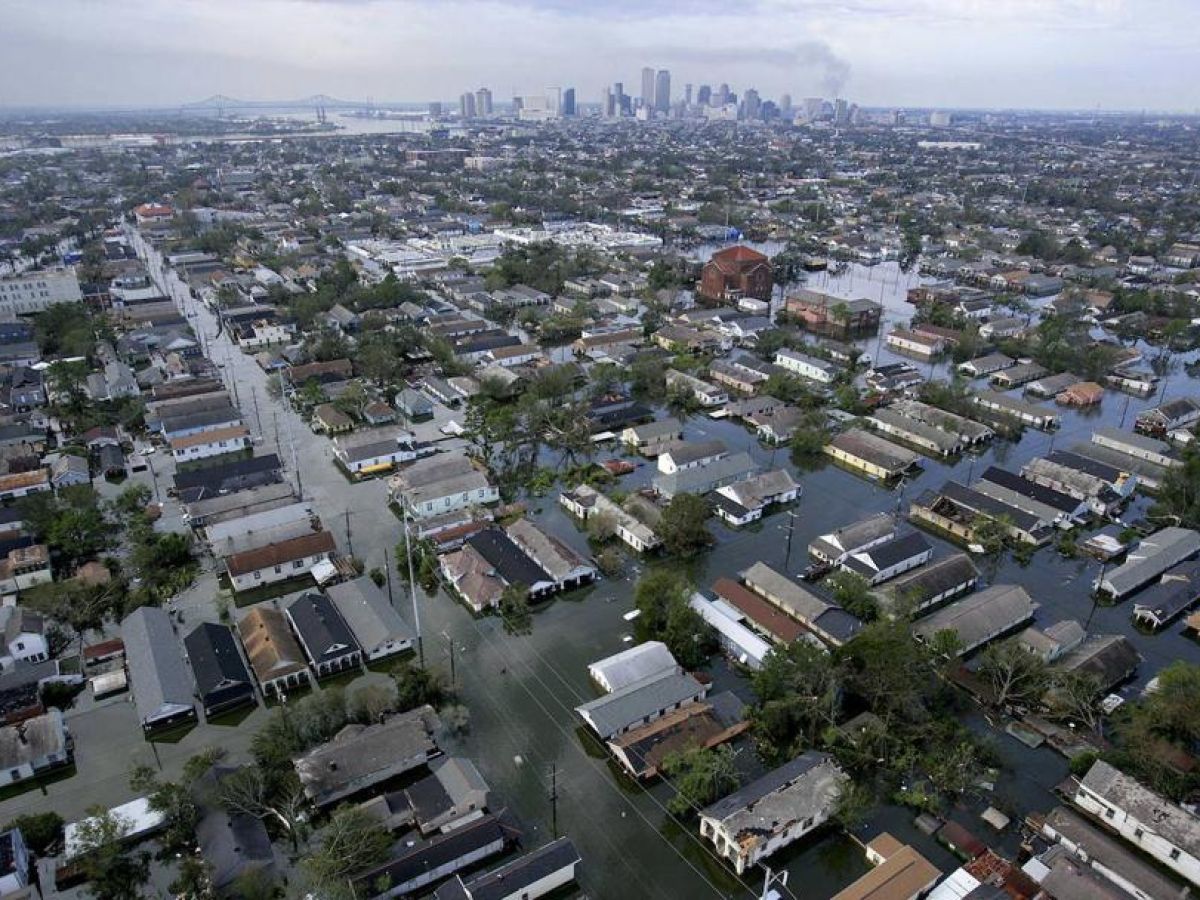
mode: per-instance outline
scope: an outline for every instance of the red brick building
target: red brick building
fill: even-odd
[[[746,246],[739,245],[717,251],[703,267],[698,295],[705,299],[721,301],[740,299],[746,297],[769,301],[773,286],[771,265],[768,257]]]

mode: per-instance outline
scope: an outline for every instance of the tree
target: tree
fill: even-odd
[[[705,525],[711,511],[706,500],[695,494],[681,493],[674,496],[664,510],[657,527],[658,534],[667,552],[678,557],[692,557],[711,543],[712,537]]]
[[[511,634],[529,634],[532,629],[532,617],[529,606],[528,597],[528,588],[522,584],[509,584],[503,589],[499,603],[499,609],[506,633]]]
[[[1200,451],[1190,450],[1184,453],[1183,465],[1168,469],[1151,514],[1157,519],[1183,527],[1195,529],[1200,528]]]
[[[136,900],[141,897],[141,889],[149,877],[150,857],[147,852],[128,850],[123,841],[133,828],[133,821],[99,806],[89,808],[87,817],[79,822],[75,834],[79,849],[79,866],[90,885],[91,893],[96,900]]]
[[[357,683],[348,690],[346,699],[348,717],[353,720],[367,724],[377,723],[396,710],[399,694],[398,687],[394,681]]]
[[[307,828],[303,811],[308,802],[299,779],[290,768],[275,775],[267,772],[258,764],[242,766],[220,779],[215,800],[230,813],[241,813],[261,819],[269,818],[287,834],[295,851]]]
[[[1103,734],[1103,714],[1098,704],[1101,685],[1097,677],[1089,673],[1071,670],[1054,672],[1046,698],[1050,713],[1056,719],[1070,723],[1078,722],[1099,736]]]
[[[1011,702],[1021,704],[1041,698],[1047,684],[1047,668],[1041,658],[1027,651],[1013,638],[1004,641],[991,644],[981,653],[979,671],[986,678],[992,689],[992,701],[999,708]]]
[[[63,837],[64,819],[57,812],[49,811],[43,813],[22,815],[15,818],[4,827],[3,831],[8,831],[15,828],[19,829],[26,844],[32,852],[38,855],[46,855]]]
[[[870,582],[864,577],[856,573],[845,570],[838,570],[830,575],[825,582],[825,586],[829,588],[835,601],[853,615],[865,621],[872,621],[878,618],[878,602],[871,592]]]
[[[662,766],[664,772],[672,778],[672,785],[677,793],[668,803],[668,809],[675,815],[684,816],[707,805],[737,789],[741,779],[736,767],[736,754],[726,743],[713,748],[696,747],[688,750],[672,752],[664,760]]]
[[[635,622],[635,634],[640,641],[662,640],[682,666],[697,669],[706,662],[708,656],[715,648],[715,637],[712,629],[688,603],[692,588],[682,576],[667,569],[650,570],[640,578],[635,590],[635,603],[640,613]]]
[[[837,651],[837,656],[847,666],[847,684],[858,697],[889,726],[897,723],[924,721],[928,716],[928,702],[933,691],[929,652],[913,639],[906,622],[881,619],[865,626],[855,639]]]
[[[392,839],[388,831],[371,814],[356,806],[344,805],[334,811],[327,824],[321,831],[318,847],[301,862],[301,868],[315,887],[319,888],[321,895],[338,898],[351,897],[355,894],[349,882],[355,876],[386,859],[392,845]]]
[[[407,663],[401,663],[392,672],[398,688],[397,707],[398,712],[405,712],[423,705],[439,706],[447,695],[446,688],[439,675],[432,670]]]
[[[806,641],[797,640],[789,644],[772,648],[765,658],[761,669],[754,675],[753,684],[758,703],[752,709],[751,720],[756,740],[764,755],[773,760],[789,757],[800,747],[811,746],[822,732],[837,722],[841,711],[845,668],[828,653]]]

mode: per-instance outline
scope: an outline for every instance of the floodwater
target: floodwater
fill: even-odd
[[[580,882],[590,897],[664,897],[747,896],[761,887],[761,872],[752,872],[740,881],[712,858],[694,828],[680,829],[663,811],[672,791],[663,782],[644,789],[627,780],[580,729],[571,708],[596,694],[585,673],[588,662],[626,648],[631,628],[620,616],[632,608],[632,588],[644,564],[634,563],[624,576],[556,601],[536,614],[532,637],[506,637],[494,619],[474,621],[443,596],[428,604],[437,617],[456,622],[464,645],[457,670],[472,708],[473,728],[464,748],[479,760],[498,793],[541,832],[549,826],[552,769],[556,774],[559,830],[575,839],[585,859]],[[1015,471],[1031,457],[1087,439],[1097,425],[1129,426],[1136,412],[1154,403],[1109,391],[1099,411],[1062,410],[1064,425],[1054,436],[1029,429],[1018,443],[996,443],[979,454],[948,463],[926,460],[922,472],[899,489],[880,486],[830,465],[797,474],[805,490],[797,510],[790,563],[786,560],[788,516],[776,514],[752,529],[734,532],[714,523],[715,549],[685,569],[697,587],[706,590],[718,576],[735,577],[758,559],[797,575],[807,564],[805,547],[814,537],[873,512],[903,509],[906,500],[953,477],[966,482],[994,463]],[[1088,590],[1099,564],[1089,560],[1067,560],[1043,548],[1025,568],[1008,559],[986,575],[995,583],[1019,583],[1041,604],[1035,622],[1043,627],[1068,617],[1089,623],[1090,632],[1125,634],[1144,657],[1136,679],[1121,692],[1130,697],[1159,669],[1177,658],[1200,659],[1198,648],[1175,626],[1153,636],[1132,628],[1130,604],[1094,608]],[[1018,838],[1014,827],[997,834],[977,817],[991,803],[1018,821],[1029,812],[1047,810],[1056,803],[1051,789],[1067,774],[1066,761],[1049,749],[1032,750],[988,726],[974,710],[963,713],[969,725],[987,732],[1005,766],[991,793],[950,814],[996,847],[1015,854]],[[824,898],[838,891],[866,869],[860,852],[847,837],[830,833],[801,843],[771,860],[792,874],[785,896]],[[808,285],[846,298],[868,296],[885,304],[885,330],[912,317],[904,292],[922,277],[887,264],[810,277]],[[786,450],[766,450],[739,424],[697,415],[684,423],[686,438],[718,438],[734,449],[747,449],[762,467],[790,465]],[[866,832],[886,830],[911,843],[947,873],[957,865],[948,853],[914,828],[910,811],[886,806],[874,814]],[[551,495],[530,501],[531,516],[580,551],[588,552],[586,539]],[[750,700],[748,685],[722,662],[714,660],[715,685]],[[645,462],[619,484],[624,492],[650,483],[654,462]],[[858,343],[882,361],[896,359],[877,337]],[[1181,371],[1171,376],[1168,394],[1187,393],[1189,378]],[[747,743],[742,743],[739,757],[748,773],[761,772]],[[938,557],[959,549],[931,536]],[[945,375],[945,363],[931,367],[934,375]]]

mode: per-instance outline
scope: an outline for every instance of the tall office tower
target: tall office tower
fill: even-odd
[[[810,97],[804,99],[803,104],[804,117],[807,121],[812,122],[818,120],[822,114],[824,103],[823,98],[816,98]]]
[[[701,84],[698,90],[696,101],[699,106],[706,106],[710,104],[712,95],[711,88],[708,84]]]
[[[601,98],[601,115],[606,118],[611,118],[616,116],[616,109],[615,96],[611,87],[606,87]]]
[[[691,107],[693,100],[693,85],[688,82],[685,86],[684,102],[686,106]]]
[[[560,87],[547,88],[546,96],[547,102],[547,110],[552,116],[557,117],[561,115],[562,91]]]
[[[784,93],[781,97],[779,103],[779,109],[782,116],[791,118],[792,110],[792,96],[788,93]]]
[[[462,119],[473,119],[476,115],[476,108],[475,95],[470,92],[464,92],[460,98],[460,114]]]
[[[572,87],[563,91],[561,105],[561,115],[565,117],[574,117],[576,114],[575,89]]]
[[[648,108],[654,108],[655,102],[655,70],[650,67],[643,67],[641,74],[641,97],[642,105]]]
[[[849,123],[849,105],[847,101],[843,99],[836,99],[834,109],[834,120],[836,125],[844,125]]]
[[[476,114],[481,117],[488,117],[492,115],[493,111],[493,105],[492,94],[489,88],[484,87],[477,90],[475,94],[475,100]]]
[[[670,111],[671,85],[671,78],[669,70],[664,69],[657,72],[655,84],[654,109],[659,112],[666,113]]]
[[[524,105],[524,101],[522,96],[514,95],[512,101],[512,109],[515,114],[519,115]]]
[[[443,104],[437,101],[428,103],[428,113],[430,117],[437,118],[441,117],[443,113]]]
[[[731,94],[729,86],[727,83],[721,83],[716,94],[716,99],[714,105],[719,106],[723,106],[731,101]]]
[[[757,90],[750,88],[744,93],[743,108],[743,118],[747,120],[758,120],[761,115],[761,100]]]

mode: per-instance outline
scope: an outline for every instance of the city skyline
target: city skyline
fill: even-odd
[[[453,3],[432,5],[396,0],[264,0],[249,7],[226,0],[176,5],[154,0],[116,0],[100,8],[78,0],[50,0],[5,11],[5,33],[0,39],[0,106],[173,106],[216,94],[252,99],[291,99],[315,94],[406,103],[453,100],[472,85],[489,84],[498,98],[541,92],[548,85],[573,85],[585,103],[594,103],[605,86],[622,79],[640,97],[639,70],[669,71],[678,98],[683,84],[728,82],[770,98],[793,96],[849,97],[871,107],[1165,110],[1192,112],[1200,106],[1200,40],[1195,29],[1178,27],[1194,11],[1185,0],[1067,0],[953,4],[943,0],[868,0],[846,5],[822,0],[759,0],[735,11],[705,0],[680,14],[669,4],[612,0],[582,10],[558,0],[499,0],[489,4]],[[743,35],[755,35],[755,45],[745,49]]]

